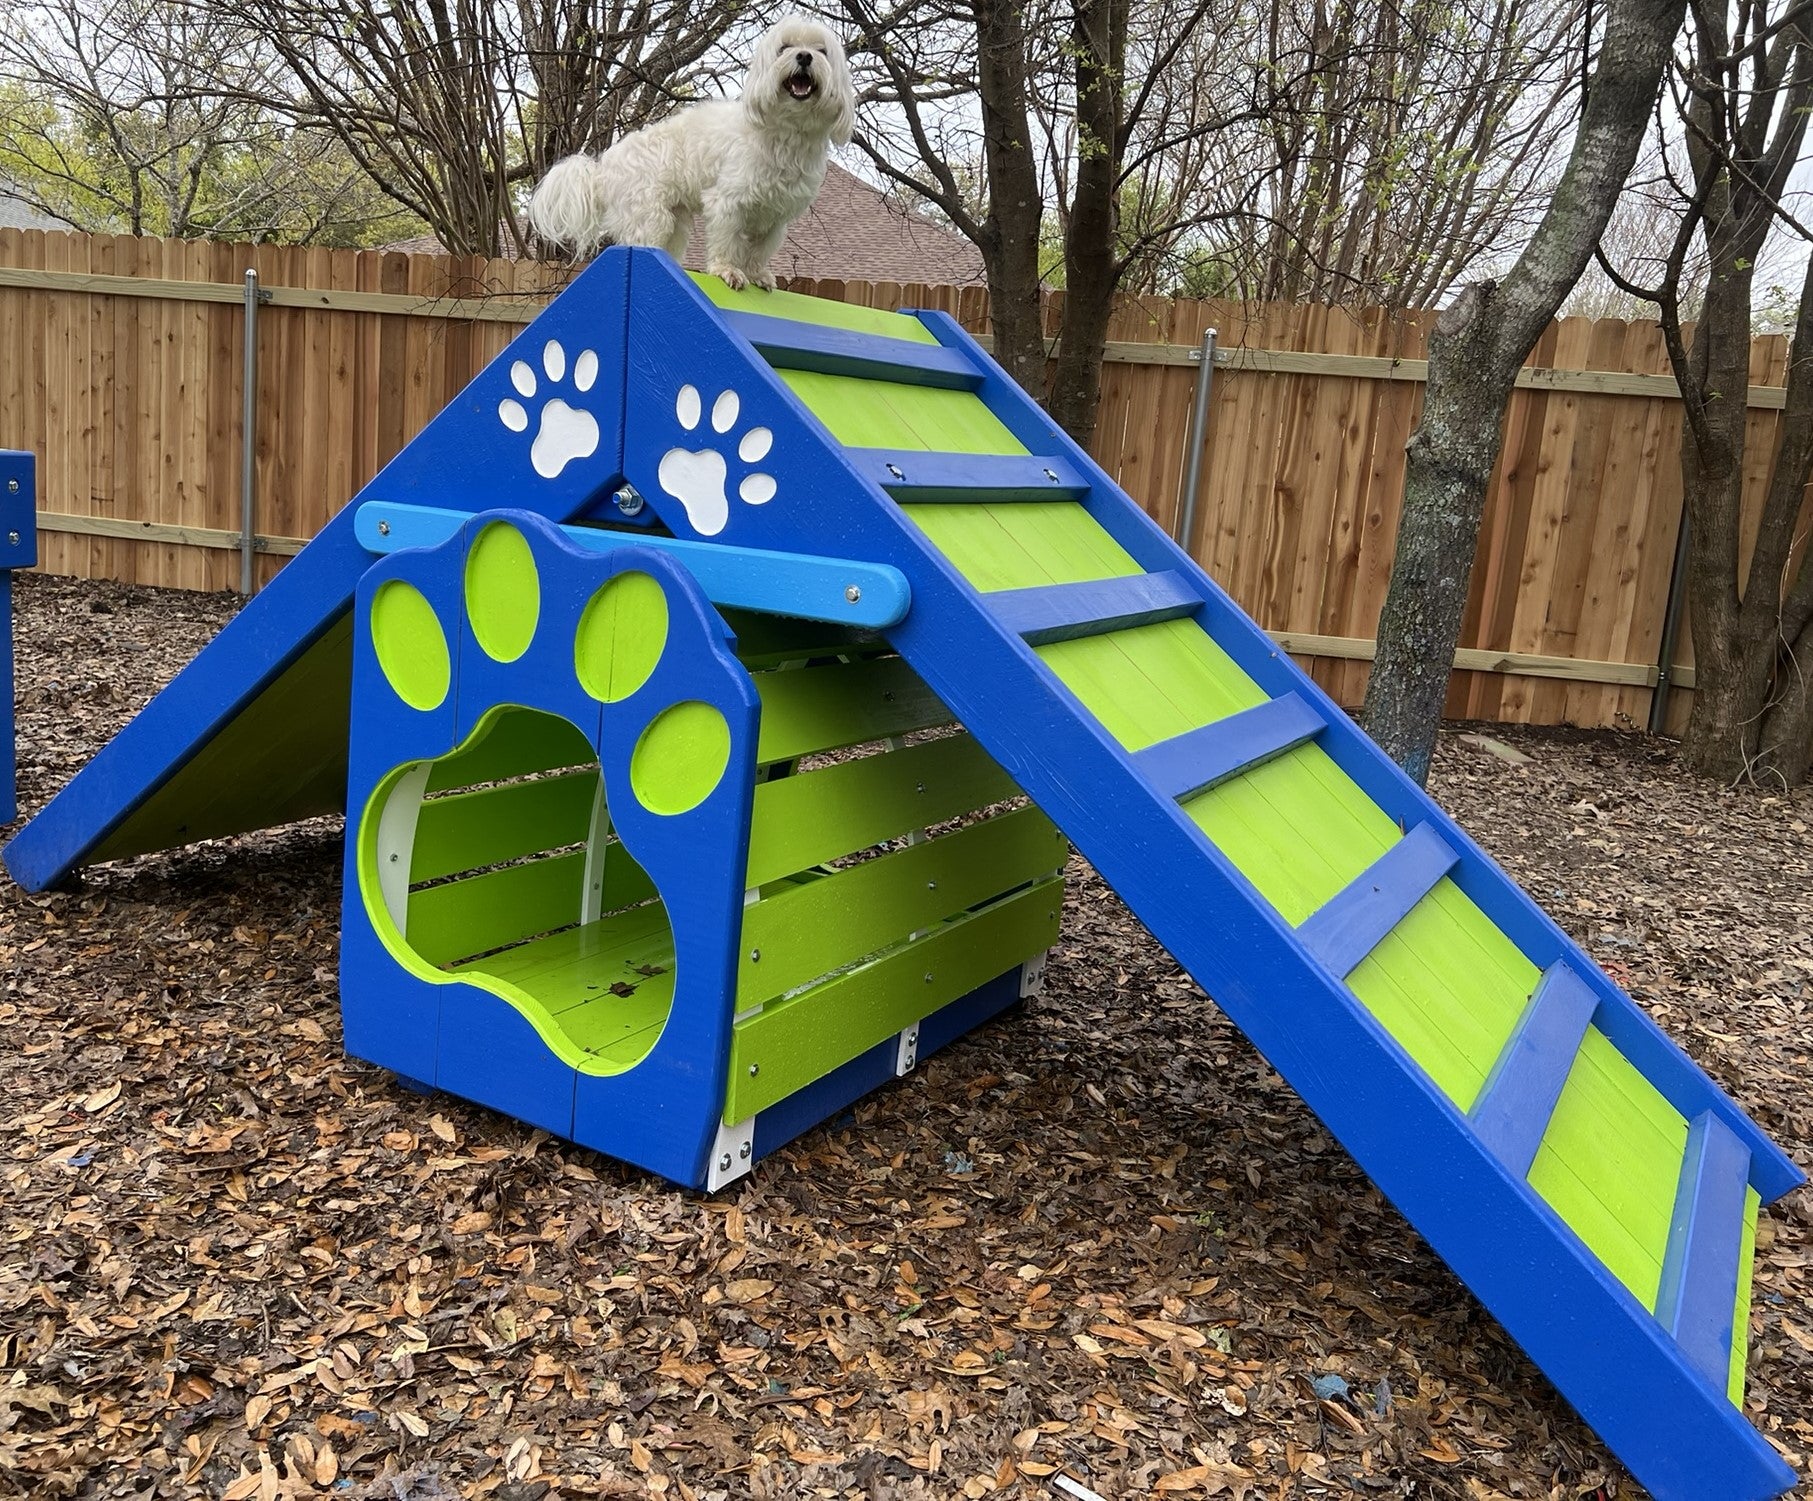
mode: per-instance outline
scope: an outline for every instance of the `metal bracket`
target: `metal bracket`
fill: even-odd
[[[1019,997],[1024,1000],[1042,994],[1047,963],[1051,950],[1046,950],[1027,960],[1021,966]]]
[[[755,1115],[731,1126],[719,1122],[711,1153],[706,1184],[707,1192],[715,1192],[748,1173],[754,1164],[753,1143]]]
[[[913,1071],[917,1065],[920,1023],[915,1022],[902,1030],[898,1035],[895,1073],[897,1078]]]

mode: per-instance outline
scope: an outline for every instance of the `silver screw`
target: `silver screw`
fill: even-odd
[[[937,884],[935,880],[928,880],[927,885],[928,890],[937,890]]]
[[[861,600],[861,591],[859,587],[853,584],[846,587],[844,595],[847,601],[853,604]]]
[[[895,464],[890,462],[886,466],[889,473],[894,479],[904,479],[904,473],[902,469]]]
[[[17,493],[20,488],[19,481],[15,478],[8,480],[8,491],[11,493]]]
[[[759,962],[762,952],[758,949],[752,949],[750,952],[750,962]]]
[[[750,1143],[746,1142],[741,1145],[739,1156],[746,1160],[751,1156],[752,1147]]]
[[[926,790],[926,785],[922,782],[916,783],[916,791],[920,794],[924,794]]]
[[[748,1073],[750,1077],[755,1077],[759,1075],[759,1063],[752,1062],[748,1068]]]
[[[1045,468],[1044,473],[1047,479],[1054,483],[1058,482],[1060,477],[1056,471],[1050,468]]]
[[[18,531],[14,530],[8,532],[7,537],[9,546],[16,546],[20,543],[21,537]]]
[[[399,854],[392,852],[388,858],[391,863],[397,863],[399,859]]]
[[[720,1156],[719,1165],[721,1170],[727,1171],[733,1166],[733,1160],[730,1154],[727,1152]]]
[[[923,977],[925,983],[930,984],[933,980],[933,974],[930,972],[926,972]]]
[[[383,536],[388,536],[391,531],[391,526],[389,522],[385,520],[380,520],[377,525],[378,533]]]

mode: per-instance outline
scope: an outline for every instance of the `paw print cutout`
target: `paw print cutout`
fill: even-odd
[[[570,462],[591,456],[597,450],[601,432],[596,418],[588,411],[573,406],[552,391],[539,410],[537,430],[530,449],[531,463],[537,474],[552,481]],[[542,351],[542,371],[550,388],[558,387],[567,375],[566,351],[557,340],[549,340]],[[584,349],[573,362],[572,383],[576,395],[588,392],[596,381],[599,366],[596,350]],[[505,398],[498,405],[498,418],[510,432],[527,432],[531,421],[530,411],[515,398]],[[540,390],[536,373],[528,362],[520,359],[512,364],[510,376],[513,387],[525,401],[532,401]]]
[[[663,456],[658,467],[658,480],[663,490],[682,505],[694,530],[707,537],[720,533],[728,523],[730,508],[726,487],[730,468],[725,455],[712,446],[693,451],[676,445]],[[769,428],[757,426],[744,431],[736,441],[735,454],[743,466],[755,465],[768,455],[774,438]],[[710,411],[711,432],[729,439],[740,413],[740,396],[731,388],[719,393]],[[777,481],[767,473],[751,470],[740,479],[736,493],[742,502],[752,505],[764,505],[776,495]],[[697,432],[704,414],[701,393],[688,383],[677,394],[675,412],[678,423],[688,433]]]

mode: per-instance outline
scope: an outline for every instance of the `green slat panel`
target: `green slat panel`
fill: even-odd
[[[783,291],[731,290],[717,276],[691,271],[690,276],[707,298],[718,307],[822,326],[834,327],[926,344],[937,344],[935,336],[918,320],[907,315]]]
[[[498,780],[597,762],[593,750],[583,733],[568,721],[543,712],[504,705],[486,715],[467,744],[435,764],[425,790],[428,795]]]
[[[949,712],[901,658],[872,660],[754,674],[754,681],[762,703],[757,755],[761,764],[793,760],[803,755],[848,747],[951,722]]]
[[[922,827],[1019,795],[1019,788],[968,734],[955,734],[921,742],[897,750],[844,761],[755,787],[746,886],[757,887]]]
[[[787,992],[895,944],[1024,883],[1062,869],[1068,854],[1067,840],[1039,810],[1029,806],[837,871],[822,879],[786,889],[745,909],[737,994],[739,1011]]]
[[[1648,1309],[1654,1307],[1687,1137],[1687,1124],[1596,1028],[1589,1028],[1529,1174],[1529,1182]],[[1657,1120],[1657,1104],[1666,1118]]]
[[[1744,1391],[1749,1343],[1749,1320],[1752,1303],[1756,1232],[1761,1198],[1753,1187],[1746,1194],[1744,1231],[1740,1248],[1739,1278],[1733,1318],[1733,1337],[1727,1390],[1730,1401],[1741,1409]]]
[[[408,902],[407,941],[427,962],[440,966],[578,922],[585,853],[581,851],[513,866],[411,893]]]
[[[927,938],[766,1009],[735,1027],[725,1121],[740,1121],[779,1101],[918,1020],[1052,945],[1057,935],[1063,882],[1053,879],[978,914],[942,927]]]
[[[343,810],[346,789],[352,650],[352,617],[350,611],[244,708],[83,859],[94,863]]]
[[[840,443],[846,446],[918,451],[1020,456],[1028,451],[973,392],[789,369],[776,372]]]
[[[420,807],[409,880],[419,883],[584,841],[587,836],[599,777],[596,768],[585,768],[559,775],[513,782],[426,799]]]
[[[969,505],[914,504],[900,508],[977,589],[983,592],[1132,575],[1143,571],[1078,502],[1019,502]]]

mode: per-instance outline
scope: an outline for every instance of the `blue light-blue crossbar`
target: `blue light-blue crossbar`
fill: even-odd
[[[752,313],[726,312],[725,323],[749,341],[772,366],[928,386],[974,390],[983,385],[983,373],[963,351],[932,343],[922,343]]]
[[[574,545],[604,554],[629,547],[660,551],[686,566],[713,603],[768,614],[881,630],[904,620],[911,606],[911,590],[902,572],[888,565],[696,542],[638,533],[565,525],[561,531]],[[473,519],[470,513],[432,507],[373,502],[360,505],[355,522],[357,539],[366,550],[379,555],[442,544]]]

